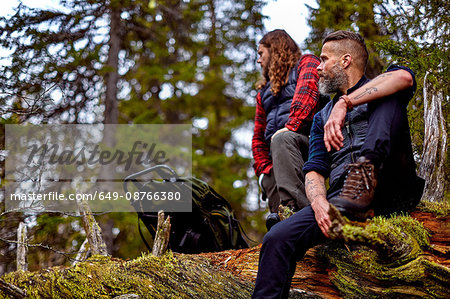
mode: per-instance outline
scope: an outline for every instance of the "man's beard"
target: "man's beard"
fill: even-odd
[[[333,66],[328,74],[322,73],[322,77],[319,80],[318,88],[320,93],[326,95],[330,95],[339,91],[341,87],[348,85],[348,76],[345,72],[343,68],[337,63],[333,65]]]

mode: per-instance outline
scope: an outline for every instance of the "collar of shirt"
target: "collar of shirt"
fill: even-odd
[[[365,84],[370,81],[364,74],[359,81],[352,87],[347,90],[347,95],[350,94],[357,89]],[[340,91],[336,93],[336,94],[333,98],[333,103],[335,104],[338,100],[341,95],[342,97],[342,93]]]

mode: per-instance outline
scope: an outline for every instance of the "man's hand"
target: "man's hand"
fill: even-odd
[[[329,202],[326,200],[314,200],[311,204],[312,209],[313,209],[315,214],[315,218],[317,222],[319,227],[324,235],[328,238],[329,237],[328,232],[329,229],[331,225],[331,220],[328,213],[330,206]]]
[[[285,128],[280,129],[273,134],[271,138],[272,141],[274,137],[278,134],[282,132],[290,131],[289,130],[289,129],[285,127]]]
[[[321,230],[326,237],[329,237],[328,230],[331,225],[331,220],[328,213],[330,206],[326,198],[326,190],[324,182],[324,177],[320,174],[314,171],[306,173],[305,180],[305,189],[308,200],[311,202],[311,206],[315,214],[315,218]]]
[[[347,106],[344,100],[339,100],[334,106],[328,119],[324,127],[324,140],[325,146],[328,152],[330,152],[332,148],[339,150],[342,148],[344,138],[342,133],[342,129],[344,125],[345,117],[347,110]]]

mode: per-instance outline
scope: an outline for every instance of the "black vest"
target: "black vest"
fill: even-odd
[[[284,127],[289,118],[291,103],[294,95],[298,77],[298,63],[291,70],[289,76],[288,82],[280,91],[277,96],[274,96],[271,91],[271,85],[269,81],[261,90],[261,102],[266,115],[266,121],[265,140],[269,145],[272,136],[276,131]]]

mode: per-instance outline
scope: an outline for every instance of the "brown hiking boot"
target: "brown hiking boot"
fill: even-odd
[[[369,209],[374,198],[375,188],[377,184],[376,169],[372,163],[364,157],[360,157],[356,163],[350,164],[347,165],[348,172],[342,190],[338,196],[330,199],[330,203],[332,204],[345,215],[351,218],[355,218],[360,220],[364,220],[369,216],[373,216],[373,210]]]

